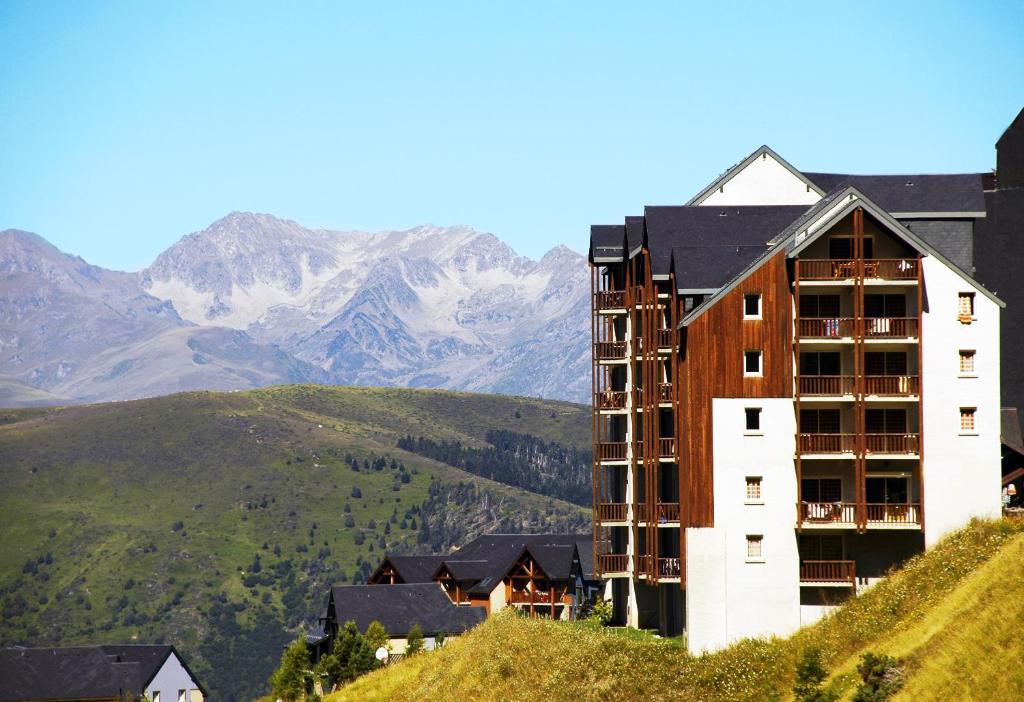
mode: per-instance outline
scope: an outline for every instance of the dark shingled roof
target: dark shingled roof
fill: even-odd
[[[627,243],[629,251],[626,253],[631,254],[642,246],[643,241],[644,223],[644,216],[627,216],[625,219],[625,224]]]
[[[389,556],[385,557],[392,565],[405,583],[422,583],[431,582],[434,573],[444,558],[443,556],[432,555],[422,556]]]
[[[622,259],[627,253],[624,248],[626,239],[626,225],[592,225],[589,258],[592,263],[596,259],[613,257]]]
[[[889,213],[933,212],[937,213],[966,212],[985,212],[985,207],[982,174],[898,175],[859,175],[803,172],[803,174],[828,193],[847,185],[855,187]]]
[[[18,648],[0,649],[0,701],[37,700],[115,699],[128,694],[141,695],[142,688],[140,665],[136,663],[117,663],[98,646],[60,648]]]
[[[1022,438],[1022,432],[1017,408],[1013,407],[1003,407],[1001,410],[1001,443],[1020,454],[1024,455],[1024,438]]]
[[[418,583],[413,584],[350,586],[334,587],[331,594],[336,620],[339,625],[351,620],[363,632],[373,620],[379,621],[391,637],[404,637],[417,622],[426,636],[441,633],[461,633],[481,622],[487,616],[483,608],[454,605],[437,583]]]
[[[652,272],[656,275],[668,275],[674,249],[684,249],[679,253],[688,257],[697,255],[707,260],[690,268],[690,275],[697,275],[695,266],[703,264],[704,268],[699,274],[699,286],[684,278],[676,282],[679,288],[717,288],[724,284],[768,248],[768,242],[809,209],[805,205],[786,206],[647,206],[645,212],[648,244],[651,250]],[[745,259],[740,266],[739,258]]]

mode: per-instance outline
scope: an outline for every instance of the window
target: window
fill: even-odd
[[[835,236],[829,238],[829,258],[834,260],[837,259],[843,260],[853,258],[853,249],[854,241],[853,237],[845,236]],[[863,238],[864,252],[863,258],[868,259],[873,258],[873,237],[867,236]]]
[[[835,318],[840,316],[840,299],[838,295],[801,295],[799,299],[799,316],[802,318]]]
[[[745,480],[746,481],[745,498],[746,503],[758,504],[762,503],[762,478],[759,476],[747,476]]]
[[[907,314],[906,296],[902,294],[866,294],[864,298],[865,308],[865,317],[872,318],[905,318]]]
[[[800,357],[800,376],[837,376],[841,374],[841,361],[839,352],[801,352]]]
[[[840,478],[802,478],[800,483],[801,491],[801,500],[805,503],[833,503],[842,501],[842,482]]]
[[[153,691],[152,690],[151,695],[152,702],[161,702],[161,696],[160,691]]]
[[[907,354],[903,352],[865,352],[865,375],[872,376],[907,376]]]
[[[975,350],[959,350],[959,373],[962,375],[973,375],[975,372]]]
[[[178,702],[188,702],[186,695],[187,691],[183,689],[178,689]]]
[[[800,433],[809,434],[839,434],[841,425],[839,409],[800,409],[799,424]]]
[[[907,432],[907,418],[905,409],[865,409],[865,434],[903,434]]]
[[[745,408],[745,428],[747,432],[760,432],[760,422],[761,408]]]
[[[969,323],[973,320],[975,312],[974,302],[975,300],[975,294],[972,292],[960,292],[958,299],[958,316],[960,321],[964,323]]]
[[[744,294],[744,310],[743,315],[745,319],[760,319],[762,315],[761,308],[761,295],[758,293]]]
[[[744,352],[744,376],[762,376],[762,352],[759,350],[749,350]]]
[[[960,410],[960,429],[961,433],[973,433],[975,430],[975,418],[976,408],[961,407]]]
[[[799,556],[801,561],[809,560],[816,561],[830,561],[843,560],[844,556],[843,536],[839,535],[819,535],[801,534],[798,543]]]
[[[891,476],[866,476],[865,481],[865,495],[866,501],[869,505],[888,504],[908,504],[910,501],[909,482],[907,477],[899,475]]]
[[[747,547],[747,561],[761,561],[764,559],[763,552],[763,535],[747,535],[746,539]]]

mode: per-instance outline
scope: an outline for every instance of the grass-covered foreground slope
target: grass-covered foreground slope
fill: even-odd
[[[954,534],[824,620],[786,639],[744,640],[719,653],[696,657],[685,654],[678,643],[574,624],[551,623],[508,616],[496,616],[463,638],[450,641],[444,649],[416,657],[365,677],[329,698],[327,702],[458,699],[512,702],[523,700],[680,700],[692,702],[790,700],[796,662],[806,646],[821,646],[836,690],[850,700],[856,686],[856,662],[866,650],[898,656],[906,661],[908,683],[896,700],[983,700],[995,702],[1024,699],[1024,641],[1019,624],[1024,618],[1024,523],[980,522]]]
[[[561,402],[431,391],[291,386],[241,393],[189,393],[146,400],[54,409],[0,410],[0,645],[167,641],[179,644],[217,699],[250,699],[260,693],[282,650],[302,622],[321,614],[329,584],[360,581],[384,552],[441,549],[487,530],[589,529],[590,515],[583,508],[485,479],[395,447],[400,437],[412,435],[482,446],[488,430],[512,431],[575,448],[590,447],[590,410]]]

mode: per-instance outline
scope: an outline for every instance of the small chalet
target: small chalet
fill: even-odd
[[[172,645],[103,645],[59,648],[27,648],[19,647],[0,649],[0,702],[57,702],[87,700],[91,702],[127,702],[145,697],[153,702],[203,702],[207,692]]]

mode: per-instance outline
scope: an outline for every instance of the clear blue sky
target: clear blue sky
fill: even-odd
[[[677,204],[764,142],[802,169],[859,172],[985,171],[994,166],[994,142],[1024,103],[1024,2],[693,3],[607,3],[384,3],[0,2],[0,6],[0,226],[31,230],[98,265],[135,270],[173,242],[235,209],[269,212],[316,228],[402,229],[422,223],[465,224],[495,233],[533,257],[559,242],[584,251],[590,223],[615,222],[649,204]]]

